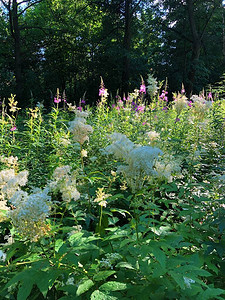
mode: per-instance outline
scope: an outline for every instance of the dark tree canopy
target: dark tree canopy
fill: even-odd
[[[24,1],[12,0],[0,0],[1,5],[0,22],[0,96],[3,98],[15,93],[22,106],[29,105],[31,101],[49,101],[59,87],[60,91],[65,90],[69,100],[78,102],[85,92],[90,104],[95,103],[101,76],[103,77],[105,84],[114,97],[118,92],[121,96],[140,84],[140,76],[146,79],[148,74],[152,72],[160,80],[168,79],[169,90],[179,90],[183,82],[189,95],[194,92],[199,92],[204,86],[217,82],[224,72],[225,60],[225,10],[221,0],[198,1],[190,0],[183,1],[173,0],[150,1],[144,0],[73,0],[28,0]]]

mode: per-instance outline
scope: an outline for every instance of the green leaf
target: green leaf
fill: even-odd
[[[164,269],[166,266],[166,256],[162,250],[158,248],[152,248],[152,252],[156,259],[160,264]]]
[[[94,282],[91,280],[89,279],[85,281],[78,286],[77,293],[76,292],[77,296],[79,296],[87,291],[93,286],[94,286]]]
[[[115,291],[123,290],[127,289],[127,285],[124,283],[114,281],[110,281],[106,283],[105,283],[99,287],[99,290],[108,292]]]
[[[183,276],[179,273],[173,272],[175,271],[171,271],[167,274],[171,275],[171,276],[179,286],[181,289],[185,289],[185,285]]]
[[[58,252],[58,251],[61,247],[63,244],[64,243],[62,239],[57,239],[55,243],[55,251]]]
[[[24,281],[20,287],[17,295],[17,300],[26,300],[28,296],[29,296],[33,286],[33,282],[29,281]]]
[[[208,288],[200,294],[197,299],[198,300],[216,299],[217,299],[216,296],[223,295],[225,295],[225,290],[224,290],[217,288]]]
[[[94,300],[116,300],[119,298],[111,296],[102,292],[98,290],[94,291],[91,295],[91,298],[89,299]]]
[[[96,274],[93,278],[95,281],[99,281],[103,280],[107,278],[113,274],[117,273],[115,272],[117,271],[110,271],[106,270],[108,271],[101,271],[97,273],[99,274]]]
[[[121,268],[131,269],[135,270],[135,269],[130,263],[126,262],[119,262],[116,266],[116,267]]]

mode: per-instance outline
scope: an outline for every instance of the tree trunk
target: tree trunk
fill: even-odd
[[[18,5],[17,0],[13,0],[12,10],[11,15],[12,22],[11,23],[12,29],[11,27],[12,34],[14,41],[15,61],[15,67],[16,87],[16,95],[17,101],[21,103],[22,99],[23,91],[23,87],[22,70],[22,66],[21,49],[21,45],[20,32],[18,18]]]
[[[188,80],[186,84],[186,90],[188,98],[190,98],[192,92],[195,79],[196,72],[199,62],[200,53],[201,49],[201,38],[198,33],[194,17],[194,13],[193,0],[187,0],[187,8],[188,12],[189,22],[191,29],[193,41],[192,42],[192,52],[191,56],[190,69],[188,73]]]
[[[123,68],[122,75],[122,96],[125,92],[126,96],[129,90],[129,86],[130,68],[130,58],[131,38],[131,21],[132,17],[131,8],[132,0],[125,0],[125,27],[123,44],[124,48]]]

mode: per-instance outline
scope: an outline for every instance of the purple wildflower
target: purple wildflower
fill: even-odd
[[[76,108],[80,111],[82,111],[82,107],[80,106]]]
[[[212,94],[213,93],[209,92],[208,97],[208,99],[212,99],[213,97],[212,98]]]
[[[14,126],[10,129],[10,131],[14,131],[18,129],[16,128],[18,127]]]
[[[176,118],[175,121],[175,123],[180,121],[180,118]]]
[[[54,99],[54,103],[60,103],[61,101],[61,97],[55,97]]]
[[[81,101],[82,104],[85,104],[86,102],[83,98]]]
[[[142,84],[141,84],[139,92],[142,93],[146,94],[146,87],[143,81]]]

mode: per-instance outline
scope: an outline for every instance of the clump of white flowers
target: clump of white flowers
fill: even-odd
[[[49,214],[51,206],[51,197],[48,195],[49,189],[45,188],[44,190],[39,189],[30,194],[24,191],[20,190],[16,191],[12,197],[11,196],[10,202],[14,208],[8,212],[8,215],[17,232],[22,236],[28,238],[32,241],[37,241],[40,237],[45,236],[50,229],[49,225],[45,222]]]
[[[88,115],[88,113],[86,112],[82,112],[78,111],[77,110],[75,119],[71,122],[68,124],[70,124],[69,131],[72,133],[74,142],[75,141],[82,145],[85,141],[89,141],[89,134],[91,134],[93,132],[93,128],[89,125],[86,124],[86,119]]]
[[[0,155],[0,161],[6,165],[11,168],[12,167],[18,166],[17,165],[18,161],[18,157],[16,156],[15,158],[14,156],[6,157],[2,155],[1,157]]]
[[[158,133],[155,131],[150,131],[145,134],[148,136],[148,137],[150,141],[150,144],[152,144],[160,139],[160,133]]]
[[[13,169],[6,169],[1,171],[0,172],[0,188],[1,192],[0,199],[1,200],[3,201],[8,200],[13,196],[16,191],[20,190],[20,187],[26,185],[28,178],[28,171],[25,170],[20,172],[17,174],[15,174],[15,170]]]
[[[50,183],[49,185],[51,190],[55,193],[61,192],[62,196],[62,200],[66,202],[70,202],[72,200],[77,201],[80,197],[80,193],[77,191],[76,186],[76,178],[75,174],[71,171],[71,167],[67,165],[68,166],[57,167],[54,172],[53,175],[53,179]]]
[[[179,116],[182,110],[188,106],[188,102],[187,97],[183,94],[177,93],[179,94],[173,93],[173,99],[174,97],[173,105],[173,109],[175,109],[177,113],[177,116]]]
[[[148,85],[147,86],[147,90],[149,94],[152,98],[156,95],[159,89],[158,83],[156,78],[154,78],[152,74],[149,74],[147,80]]]
[[[182,176],[181,173],[180,162],[177,160],[171,155],[164,155],[159,158],[159,159],[155,161],[154,167],[157,174],[157,178],[168,181],[168,182],[172,182],[172,180],[175,175],[178,176]]]
[[[194,112],[197,116],[199,119],[203,118],[208,111],[211,106],[212,106],[212,102],[205,99],[203,96],[193,95],[191,98],[191,99],[193,102],[193,108]]]
[[[112,142],[113,143],[105,148],[106,153],[110,154],[114,154],[117,159],[119,159],[126,160],[129,154],[136,146],[135,144],[126,137],[127,136],[120,133],[116,133],[116,132],[108,136],[109,138]]]
[[[113,133],[110,137],[113,143],[106,148],[106,153],[110,154],[114,154],[116,158],[123,160],[127,164],[123,165],[120,165],[117,170],[120,173],[122,173],[128,185],[132,190],[134,192],[142,188],[146,176],[153,176],[158,175],[154,168],[154,164],[159,155],[162,155],[163,153],[159,148],[155,148],[148,146],[135,145],[134,143],[129,140],[126,136],[119,133]]]

